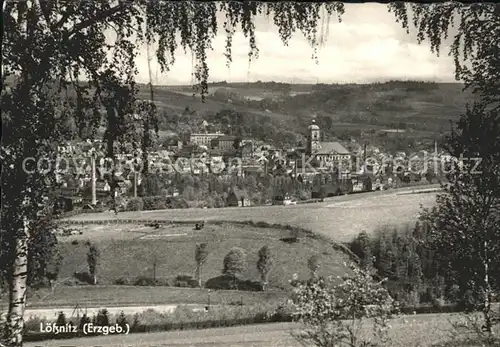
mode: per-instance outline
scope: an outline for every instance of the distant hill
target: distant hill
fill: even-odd
[[[287,120],[299,118],[310,118],[321,115],[331,118],[334,124],[341,126],[359,125],[363,128],[401,128],[427,132],[437,132],[444,129],[449,129],[449,120],[457,120],[466,103],[472,101],[471,94],[462,91],[463,85],[456,83],[434,83],[406,81],[391,81],[387,83],[330,85],[321,84],[311,85],[295,85],[279,83],[216,83],[209,86],[209,96],[206,104],[191,101],[192,88],[184,86],[163,86],[157,88],[158,99],[171,105],[184,106],[190,101],[190,109],[209,111],[218,107],[226,107],[262,113],[277,120]]]
[[[430,143],[441,138],[450,128],[450,120],[456,121],[464,110],[465,103],[473,101],[471,93],[462,91],[462,85],[457,83],[443,83],[408,81],[391,81],[383,83],[363,84],[292,84],[272,82],[238,83],[217,82],[209,84],[208,94],[204,103],[191,86],[154,86],[155,101],[160,109],[160,129],[166,132],[185,133],[203,130],[197,126],[205,120],[214,125],[219,130],[238,133],[238,128],[242,127],[241,135],[255,138],[277,144],[293,144],[297,141],[303,141],[306,129],[312,118],[316,118],[325,139],[337,138],[344,140],[354,139],[375,144],[384,145],[390,142],[389,138],[399,138],[395,147],[403,149],[413,145],[402,140],[407,139],[418,142],[424,140]],[[149,99],[149,87],[143,83],[139,88],[139,99]]]
[[[286,132],[287,138],[294,142],[294,137],[290,133],[298,134],[297,139],[302,139],[306,129],[312,118],[316,118],[323,131],[325,138],[354,139],[380,145],[387,145],[395,136],[400,138],[394,146],[402,150],[413,145],[402,140],[411,139],[411,141],[432,143],[440,138],[450,130],[450,120],[457,121],[464,108],[466,103],[473,100],[471,93],[462,91],[463,85],[456,83],[443,83],[408,81],[391,81],[383,83],[363,84],[290,84],[271,82],[241,83],[230,83],[222,82],[209,84],[207,100],[202,104],[200,96],[193,96],[192,86],[155,86],[155,97],[159,105],[172,112],[178,112],[188,107],[191,112],[191,119],[196,116],[199,123],[200,119],[211,119],[211,115],[226,109],[245,114],[251,118],[250,122],[258,122],[262,124],[270,124],[277,129],[266,133],[281,138],[280,132]],[[141,88],[141,96],[147,98],[147,88]],[[251,136],[258,137],[258,131],[249,131]],[[163,124],[169,128],[169,121]]]

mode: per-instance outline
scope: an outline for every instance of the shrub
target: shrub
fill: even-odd
[[[84,325],[90,323],[91,321],[90,317],[89,317],[85,314],[83,314],[82,318],[81,318],[78,326],[78,330],[83,331],[83,329]]]
[[[101,309],[98,313],[95,320],[95,325],[98,326],[109,326],[110,324],[109,317],[109,313],[107,309]]]
[[[115,280],[115,284],[118,285],[129,285],[131,284],[129,279],[125,278],[119,278]]]
[[[174,286],[174,281],[170,279],[166,278],[157,278],[156,281],[156,285],[159,286]]]
[[[140,198],[132,198],[127,202],[126,209],[128,211],[140,211],[144,209],[144,204],[142,199]]]
[[[205,284],[205,288],[216,290],[231,290],[238,287],[238,290],[247,291],[261,291],[262,287],[261,283],[257,281],[245,280],[241,280],[228,275],[224,275],[215,277],[208,280]]]
[[[304,345],[328,346],[343,345],[351,347],[372,346],[388,346],[388,322],[395,310],[394,302],[387,291],[382,287],[380,283],[374,282],[370,273],[351,265],[352,275],[343,277],[341,284],[335,285],[331,278],[327,281],[320,279],[311,281],[306,285],[299,285],[296,289],[293,299],[294,308],[297,312],[304,333],[300,333],[294,336]],[[367,336],[369,341],[360,336],[363,320],[372,318],[373,331],[372,336]]]
[[[223,261],[223,269],[222,274],[229,276],[235,280],[245,270],[246,262],[246,255],[244,250],[237,247],[233,247],[228,253],[225,257]]]
[[[65,312],[61,312],[63,311],[59,312],[57,319],[55,324],[58,326],[65,326],[67,323],[66,317],[64,313]]]
[[[93,283],[93,280],[91,275],[87,272],[75,272],[74,275],[75,279],[79,282],[79,284],[83,283],[85,284],[89,284]],[[75,283],[70,283],[69,281],[65,281],[65,284],[68,285],[75,285]]]
[[[316,278],[317,276],[317,272],[320,266],[320,259],[318,255],[312,255],[308,260],[307,266],[311,273],[311,278]]]
[[[24,324],[24,330],[29,332],[36,331],[40,331],[40,327],[41,325],[45,325],[47,324],[47,320],[45,318],[41,318],[37,316],[32,316],[27,319],[26,320]],[[0,332],[3,325],[4,324],[0,324]],[[1,319],[0,322],[1,323],[3,323]]]
[[[156,285],[156,281],[153,278],[144,276],[138,276],[134,282],[135,287],[136,286],[154,286]]]
[[[149,197],[144,197],[142,198],[143,204],[143,210],[153,210],[166,209],[167,207],[167,200],[165,197],[161,196],[147,196]]]
[[[194,288],[198,287],[198,281],[191,276],[187,275],[180,275],[176,277],[174,281],[174,286],[177,287],[185,287]]]
[[[127,326],[128,322],[126,316],[122,310],[119,316],[118,316],[116,320],[116,324],[124,329],[125,332],[127,330]]]

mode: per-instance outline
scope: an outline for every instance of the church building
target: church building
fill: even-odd
[[[307,156],[313,156],[324,166],[328,166],[332,164],[337,165],[344,163],[349,163],[352,159],[351,153],[343,146],[338,142],[321,142],[320,129],[313,118],[312,123],[308,128],[308,136],[306,152]]]

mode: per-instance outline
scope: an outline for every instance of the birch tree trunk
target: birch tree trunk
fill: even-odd
[[[492,292],[491,285],[489,279],[489,261],[487,249],[488,249],[488,241],[485,241],[484,244],[485,252],[485,256],[483,261],[484,271],[484,297],[483,316],[485,323],[484,329],[487,334],[491,336],[492,332],[493,324],[491,314],[491,302]]]
[[[16,239],[15,244],[14,259],[11,279],[9,283],[9,309],[5,329],[6,342],[8,346],[17,347],[22,347],[24,322],[23,317],[26,304],[28,260],[28,224],[25,218],[22,232]]]

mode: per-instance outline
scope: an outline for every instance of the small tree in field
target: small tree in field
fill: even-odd
[[[273,260],[269,247],[265,246],[263,246],[259,251],[258,256],[259,254],[259,258],[257,264],[257,268],[260,274],[262,283],[262,290],[266,290],[268,280],[268,276],[273,264]]]
[[[197,244],[196,246],[195,255],[195,260],[197,265],[196,272],[196,277],[198,281],[198,284],[201,289],[202,285],[202,268],[208,256],[208,251],[206,242],[201,244]]]
[[[244,250],[237,247],[233,247],[228,253],[225,257],[223,261],[223,274],[231,277],[233,281],[233,287],[235,287],[236,281],[238,276],[245,270],[246,264],[246,255]]]
[[[89,273],[92,279],[92,284],[97,284],[97,268],[99,260],[100,254],[98,248],[94,245],[90,245],[89,248],[87,255],[87,261],[89,269]]]
[[[312,345],[320,347],[345,346],[352,347],[367,347],[386,346],[388,342],[388,320],[396,308],[393,300],[387,291],[380,283],[374,282],[370,273],[351,264],[352,274],[342,278],[340,284],[334,285],[331,277],[326,280],[320,279],[311,281],[304,285],[298,285],[295,289],[293,300],[293,305],[300,317],[299,322],[302,326],[301,332],[291,334],[306,347]],[[368,318],[373,326],[372,335],[361,336],[361,329]]]
[[[318,255],[312,255],[308,260],[308,269],[310,270],[311,274],[311,278],[313,279],[317,278],[317,273],[320,266],[320,259]]]

